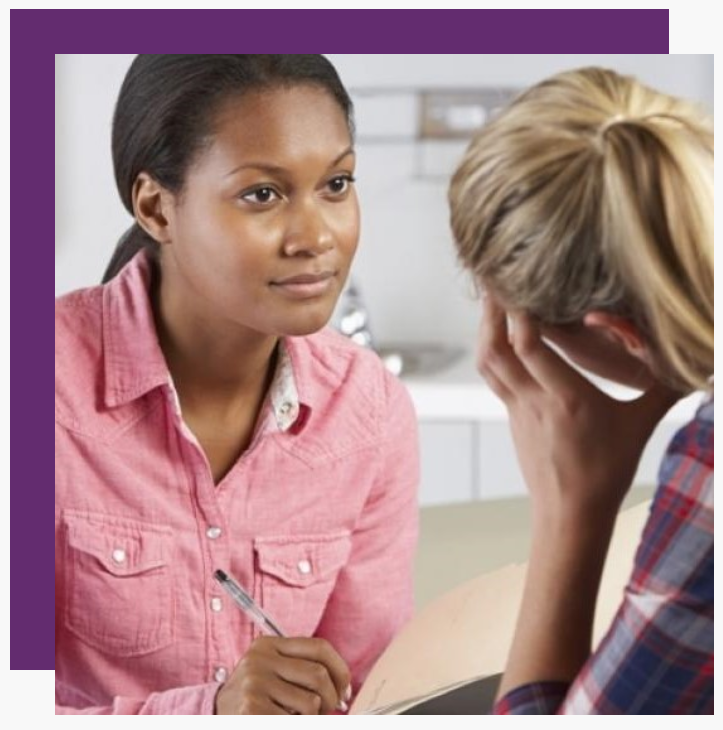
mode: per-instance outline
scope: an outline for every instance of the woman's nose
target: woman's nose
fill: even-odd
[[[292,217],[287,228],[283,246],[284,255],[291,256],[303,255],[316,256],[321,255],[334,247],[334,239],[333,234],[323,214],[316,203],[311,202],[299,207]]]

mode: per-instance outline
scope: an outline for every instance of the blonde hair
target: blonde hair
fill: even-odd
[[[662,378],[680,389],[704,388],[713,372],[714,275],[713,270],[713,124],[702,111],[683,101],[655,91],[630,78],[605,69],[587,68],[556,75],[527,90],[476,135],[453,177],[449,193],[452,227],[460,259],[481,285],[489,287],[510,308],[526,311],[547,325],[579,323],[588,311],[600,310],[626,316],[641,330]]]

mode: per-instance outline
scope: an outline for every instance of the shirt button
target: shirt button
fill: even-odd
[[[287,401],[283,403],[282,403],[279,409],[282,415],[286,415],[290,413],[293,407],[291,403]]]
[[[312,568],[311,563],[307,560],[302,560],[298,562],[297,567],[298,571],[303,575],[307,575],[311,573]]]
[[[115,563],[120,564],[124,563],[126,560],[126,554],[125,550],[119,548],[112,551],[112,558]]]
[[[220,537],[222,533],[222,529],[217,526],[211,526],[206,530],[206,534],[209,539],[214,540]]]
[[[227,679],[228,673],[226,667],[217,667],[214,672],[214,677],[215,681],[219,682],[223,682]]]
[[[210,606],[212,611],[216,612],[220,612],[223,608],[223,603],[221,597],[213,597],[210,602]]]

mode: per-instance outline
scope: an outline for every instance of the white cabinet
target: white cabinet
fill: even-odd
[[[472,458],[476,458],[476,470],[478,477],[475,493],[477,499],[495,499],[526,494],[526,490],[520,469],[518,465],[513,443],[506,419],[480,421],[475,427],[477,452]]]
[[[517,461],[505,411],[502,405],[475,371],[472,359],[468,356],[446,371],[431,378],[418,377],[403,379],[414,401],[420,424],[421,472],[420,502],[423,506],[502,498],[525,495],[526,489]],[[634,480],[634,485],[649,487],[655,485],[661,457],[674,433],[691,418],[701,400],[701,394],[693,394],[676,405],[661,422],[647,445]],[[623,389],[607,388],[615,395],[625,397]]]
[[[421,472],[420,504],[426,506],[470,501],[476,498],[475,423],[467,421],[420,421]]]
[[[475,425],[476,437],[476,454],[472,453],[471,458],[476,460],[476,467],[473,471],[477,477],[473,490],[476,499],[494,499],[524,495],[527,491],[517,460],[511,435],[506,421],[484,421]],[[675,433],[688,419],[679,419],[674,417],[661,422],[646,446],[632,485],[650,487],[656,485],[659,466],[662,456]],[[429,452],[426,456],[427,462],[434,462],[441,457]]]

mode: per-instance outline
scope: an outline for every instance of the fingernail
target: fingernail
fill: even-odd
[[[339,702],[338,707],[339,710],[346,713],[349,709],[348,704],[344,701],[343,700]]]

